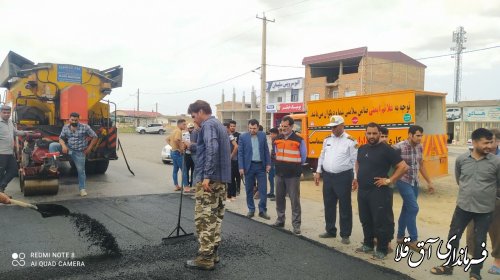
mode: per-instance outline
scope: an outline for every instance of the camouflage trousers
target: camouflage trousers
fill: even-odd
[[[212,255],[214,250],[214,246],[219,246],[221,239],[221,226],[224,215],[225,208],[224,207],[224,203],[226,199],[226,184],[218,182],[210,183],[210,187],[212,188],[212,192],[205,192],[200,181],[196,184],[195,203],[195,224],[198,241],[200,245],[198,253],[206,255]]]

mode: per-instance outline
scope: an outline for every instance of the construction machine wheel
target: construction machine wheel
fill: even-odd
[[[95,174],[96,165],[95,163],[97,162],[93,161],[90,161],[86,160],[85,165],[85,172],[88,176],[89,175]],[[76,172],[76,168],[75,166],[75,170]]]
[[[58,193],[59,185],[58,179],[48,179],[44,180],[38,179],[32,179],[26,180],[25,178],[24,183],[24,196],[45,195],[54,195]]]
[[[103,174],[107,171],[109,164],[109,160],[102,160],[98,161],[95,161],[94,164],[95,165],[94,168],[95,168],[94,170],[96,174]]]

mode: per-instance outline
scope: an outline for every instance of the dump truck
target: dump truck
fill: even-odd
[[[12,119],[18,130],[34,132],[24,136],[17,137],[15,153],[19,166],[19,178],[21,190],[26,195],[57,194],[59,186],[59,171],[55,172],[49,166],[51,158],[67,161],[75,168],[68,155],[56,153],[49,153],[48,147],[51,142],[59,141],[59,136],[63,126],[67,123],[72,112],[80,113],[80,122],[88,124],[98,135],[98,141],[91,153],[87,155],[86,170],[88,174],[97,173],[101,174],[106,172],[110,160],[116,160],[117,131],[110,114],[110,106],[116,111],[116,104],[104,100],[111,92],[113,88],[122,87],[123,67],[117,66],[103,70],[67,64],[49,63],[35,63],[11,51],[0,66],[0,87],[7,88],[4,103],[12,107]]]
[[[314,172],[322,149],[323,140],[331,134],[331,127],[326,126],[330,121],[330,116],[339,115],[343,117],[345,122],[345,131],[357,140],[360,145],[366,144],[365,129],[366,123],[375,122],[389,129],[389,144],[394,144],[404,140],[408,137],[408,129],[410,125],[421,125],[425,132],[422,140],[423,152],[423,161],[431,178],[448,174],[448,159],[446,125],[446,107],[445,93],[411,90],[396,91],[351,97],[311,101],[307,102],[307,113],[290,115],[295,121],[294,129],[305,139],[307,147],[307,162]]]

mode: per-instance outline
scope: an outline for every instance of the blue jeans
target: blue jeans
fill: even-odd
[[[179,186],[178,179],[178,173],[179,169],[181,170],[182,178],[182,186],[186,186],[188,185],[187,174],[182,171],[186,168],[184,168],[183,163],[183,155],[178,151],[173,151],[172,150],[171,155],[173,162],[173,181],[175,186]]]
[[[70,149],[69,148],[68,153],[74,163],[77,170],[79,187],[80,190],[85,189],[85,183],[86,179],[85,166],[86,157],[83,151],[74,151]],[[54,142],[49,144],[49,152],[58,152],[62,153],[62,148],[61,144]]]
[[[275,175],[275,165],[273,164],[271,164],[271,166],[270,170],[268,174],[268,178],[270,186],[270,189],[269,194],[273,194],[274,196],[275,188],[275,179],[274,181]]]
[[[250,212],[255,212],[255,206],[253,196],[253,190],[255,182],[257,179],[258,193],[259,191],[260,201],[258,206],[260,212],[267,212],[267,190],[266,171],[264,166],[262,162],[260,163],[251,163],[250,167],[248,171],[245,175],[245,184],[246,194],[247,206]]]
[[[419,208],[417,201],[418,193],[418,183],[414,186],[400,180],[396,184],[403,201],[401,212],[398,222],[398,227],[397,238],[399,239],[404,238],[405,234],[405,230],[407,230],[412,241],[418,241],[418,235],[416,222],[416,218]]]

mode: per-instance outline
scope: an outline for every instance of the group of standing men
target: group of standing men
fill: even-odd
[[[198,100],[190,105],[188,111],[196,124],[200,127],[197,141],[190,146],[196,146],[195,174],[194,178],[195,194],[195,224],[199,246],[198,252],[195,258],[186,262],[185,267],[211,271],[219,261],[218,251],[221,241],[221,225],[224,214],[224,203],[228,194],[227,185],[231,183],[235,183],[231,168],[235,153],[234,149],[237,144],[238,172],[245,177],[245,188],[247,195],[248,217],[253,217],[255,213],[255,206],[253,200],[253,189],[256,181],[260,193],[259,216],[266,219],[270,219],[267,213],[267,190],[266,173],[270,171],[273,162],[276,169],[276,206],[278,217],[273,226],[283,227],[285,222],[285,194],[289,195],[292,206],[292,222],[294,234],[300,234],[301,215],[299,183],[302,170],[302,165],[306,158],[306,149],[304,140],[292,130],[294,122],[292,118],[286,116],[281,123],[281,134],[277,135],[277,130],[272,130],[276,136],[272,142],[272,147],[270,152],[264,132],[258,130],[259,125],[256,120],[249,120],[249,132],[239,135],[238,144],[226,129],[212,114],[210,106],[206,101]]]
[[[166,138],[166,142],[171,146],[171,155],[173,166],[173,172],[172,176],[175,188],[173,189],[180,192],[181,188],[179,184],[178,173],[180,170],[182,177],[181,184],[184,189],[184,193],[190,193],[193,185],[195,175],[195,165],[197,153],[197,149],[196,144],[199,131],[199,126],[195,124],[191,123],[188,124],[185,119],[179,119],[177,122],[177,126],[170,135]]]
[[[422,147],[420,143],[422,138],[423,128],[415,125],[409,128],[408,139],[391,147],[386,141],[388,134],[388,130],[375,123],[368,123],[365,134],[368,144],[358,147],[357,141],[344,130],[344,119],[340,116],[332,116],[329,125],[333,133],[324,140],[315,175],[315,184],[319,185],[321,173],[323,177],[323,194],[325,213],[325,232],[320,234],[319,238],[333,238],[337,236],[336,220],[337,202],[339,206],[339,219],[341,243],[350,245],[350,236],[352,232],[352,219],[351,192],[357,190],[359,217],[362,225],[364,237],[362,246],[356,249],[357,252],[373,254],[373,259],[384,259],[390,250],[389,244],[394,234],[393,191],[392,186],[396,185],[403,199],[403,204],[398,224],[397,242],[402,242],[407,230],[410,235],[411,241],[407,244],[416,247],[417,238],[416,217],[418,210],[417,200],[419,183],[418,178],[419,170],[429,185],[429,190],[433,190],[433,185],[422,163]]]
[[[357,141],[344,131],[344,119],[340,116],[332,116],[329,125],[333,133],[324,140],[315,175],[315,184],[319,185],[321,173],[323,177],[323,193],[325,212],[326,231],[318,237],[323,238],[333,238],[337,236],[336,219],[336,208],[339,203],[340,235],[344,244],[349,244],[352,227],[351,191],[357,191],[359,217],[362,225],[364,237],[362,246],[355,250],[360,253],[371,253],[374,260],[385,259],[390,249],[389,245],[394,236],[395,227],[393,209],[393,187],[397,187],[403,201],[397,228],[397,242],[418,251],[418,233],[416,219],[419,209],[417,200],[420,186],[419,172],[426,181],[429,193],[434,193],[434,186],[423,163],[423,149],[421,143],[424,129],[417,125],[410,126],[407,139],[392,146],[387,143],[389,130],[375,123],[368,123],[365,134],[368,143],[358,148]],[[455,174],[459,190],[456,209],[453,215],[448,236],[453,250],[458,254],[459,239],[469,223],[468,246],[471,250],[474,259],[481,259],[488,231],[492,241],[494,264],[487,272],[500,275],[500,164],[499,131],[480,128],[472,133],[473,150],[458,157],[456,161]],[[439,266],[432,269],[431,274],[448,275],[453,272],[453,266]],[[470,279],[481,279],[480,273],[482,263],[472,265]],[[404,238],[408,232],[409,238]]]

